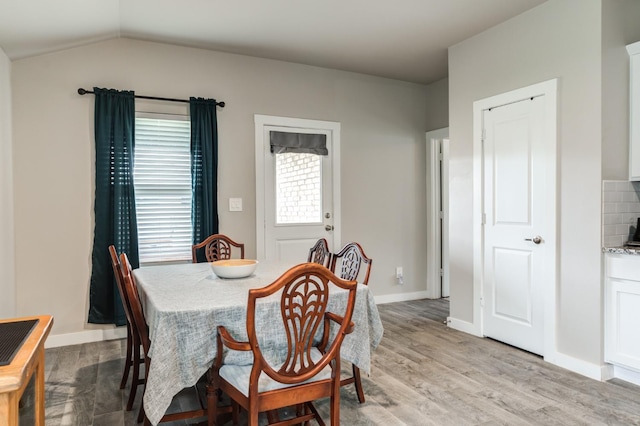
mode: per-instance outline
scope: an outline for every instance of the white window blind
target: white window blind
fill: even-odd
[[[191,210],[190,125],[188,117],[156,118],[146,116],[137,116],[135,124],[135,153],[134,180],[139,240],[139,255],[141,264],[156,262],[190,260],[192,241]]]

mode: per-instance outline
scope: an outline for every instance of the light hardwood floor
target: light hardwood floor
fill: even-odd
[[[378,305],[385,329],[384,338],[374,354],[371,377],[362,377],[367,401],[359,405],[352,387],[344,388],[341,393],[341,423],[346,426],[367,425],[640,425],[640,388],[620,380],[614,380],[604,383],[592,380],[546,363],[539,357],[489,339],[481,339],[446,327],[443,322],[448,314],[448,300],[440,299]],[[136,402],[133,413],[122,410],[129,392],[118,390],[125,346],[123,341],[111,341],[50,349],[46,352],[46,426],[68,425],[93,426],[134,425],[140,398]],[[30,402],[28,397],[25,402],[23,424],[31,425],[28,414]],[[328,400],[315,404],[327,419]],[[177,405],[186,403],[178,398]],[[170,425],[190,424],[177,422]]]

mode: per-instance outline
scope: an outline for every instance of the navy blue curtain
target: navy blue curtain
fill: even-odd
[[[134,92],[109,89],[94,88],[95,98],[95,149],[96,153],[95,198],[94,208],[95,222],[90,289],[90,305],[88,319],[89,323],[126,325],[126,318],[121,300],[114,278],[108,248],[112,243],[120,254],[125,251],[134,269],[139,266],[137,225],[135,209],[135,196],[133,182],[134,150],[134,129],[135,117]]]
[[[216,100],[190,97],[191,139],[192,196],[192,209],[193,243],[196,244],[202,241],[207,237],[218,232],[217,177],[218,155],[217,114]],[[198,253],[198,261],[205,261],[200,258],[203,253]]]

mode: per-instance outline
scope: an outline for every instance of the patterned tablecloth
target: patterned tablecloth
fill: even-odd
[[[168,408],[173,398],[181,389],[193,386],[210,367],[216,354],[215,332],[217,325],[224,325],[237,340],[246,340],[246,307],[249,289],[263,287],[271,283],[293,265],[261,262],[253,275],[247,278],[228,280],[219,278],[213,274],[208,263],[168,265],[142,267],[133,271],[138,287],[150,333],[151,344],[150,351],[151,362],[144,400],[145,411],[152,424],[157,424]],[[367,286],[358,285],[353,321],[356,325],[354,332],[346,336],[341,349],[341,358],[354,363],[365,373],[369,374],[371,351],[376,348],[382,338],[383,328],[374,299]],[[256,323],[264,327],[256,331],[265,338],[260,347],[269,354],[269,348],[282,347],[286,339],[283,330],[273,326],[280,315],[279,299],[276,295],[259,306],[256,313]],[[342,313],[347,299],[339,294],[344,291],[338,291],[330,296],[328,311]],[[230,352],[224,356],[227,363],[252,364],[252,353]]]

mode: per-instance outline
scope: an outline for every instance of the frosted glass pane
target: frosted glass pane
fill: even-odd
[[[313,154],[289,153],[276,154],[276,224],[291,224],[318,223],[322,222],[322,193],[321,156]]]

